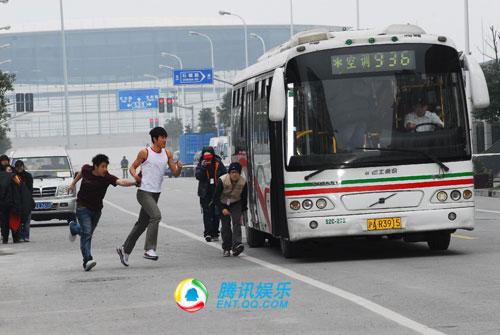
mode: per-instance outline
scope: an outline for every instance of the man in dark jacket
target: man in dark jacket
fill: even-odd
[[[237,162],[232,162],[228,169],[228,173],[220,178],[215,192],[214,201],[218,210],[221,214],[222,228],[221,226],[223,244],[222,245],[224,258],[230,256],[230,250],[232,250],[234,256],[238,256],[245,249],[242,243],[241,222],[241,218],[247,210],[247,198],[248,196],[246,179],[241,174],[242,166]]]
[[[10,161],[8,156],[3,154],[4,155],[0,155],[0,171],[5,171],[6,167],[10,165]]]
[[[25,242],[29,242],[30,227],[31,217],[31,213],[34,208],[35,204],[33,197],[33,178],[31,174],[25,170],[24,162],[21,160],[15,161],[15,171],[20,180],[19,191],[20,191],[21,209],[21,218],[20,239]]]
[[[220,157],[216,155],[213,147],[205,147],[202,151],[200,159],[196,168],[195,177],[199,181],[198,188],[198,194],[203,212],[204,230],[204,237],[207,242],[218,240],[219,232],[219,217],[215,210],[215,205],[213,201],[215,190],[221,176],[226,174],[227,171]]]
[[[10,231],[9,220],[11,214],[20,214],[20,197],[18,188],[15,184],[14,179],[15,175],[9,167],[0,169],[0,225],[3,244],[8,243],[9,231]],[[19,243],[19,233],[12,231],[13,243]]]

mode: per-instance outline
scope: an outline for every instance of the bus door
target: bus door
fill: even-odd
[[[247,130],[246,134],[247,148],[247,168],[248,176],[247,174],[248,196],[248,200],[251,222],[250,226],[259,229],[259,220],[257,206],[257,198],[256,196],[254,179],[255,173],[254,148],[254,100],[253,96],[254,92],[254,84],[252,81],[247,87],[246,102],[245,100],[246,108],[246,126]]]

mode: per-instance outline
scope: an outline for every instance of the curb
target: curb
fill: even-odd
[[[500,190],[488,189],[482,189],[478,190],[475,190],[475,195],[478,196],[491,197],[500,198]]]

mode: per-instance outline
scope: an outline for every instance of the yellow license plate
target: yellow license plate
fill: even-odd
[[[397,229],[402,229],[401,221],[401,217],[395,217],[391,218],[369,219],[367,220],[368,226],[368,231],[386,230]]]

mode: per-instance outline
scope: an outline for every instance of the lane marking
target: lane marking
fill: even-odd
[[[500,214],[500,211],[489,210],[477,209],[476,210],[477,212],[492,213],[496,214]]]
[[[473,237],[464,235],[456,234],[452,234],[453,237],[466,240],[475,240],[479,239],[477,237]]]
[[[444,333],[417,322],[367,299],[344,290],[298,273],[287,268],[277,265],[268,262],[242,253],[240,257],[248,261],[284,275],[296,280],[317,288],[349,301],[382,317],[423,335],[444,335]],[[192,239],[203,243],[203,244],[220,250],[219,244],[208,243],[201,237],[183,229],[168,225],[160,221],[160,226],[174,231]],[[104,200],[105,203],[125,213],[137,218],[137,214],[126,209],[107,200]]]

